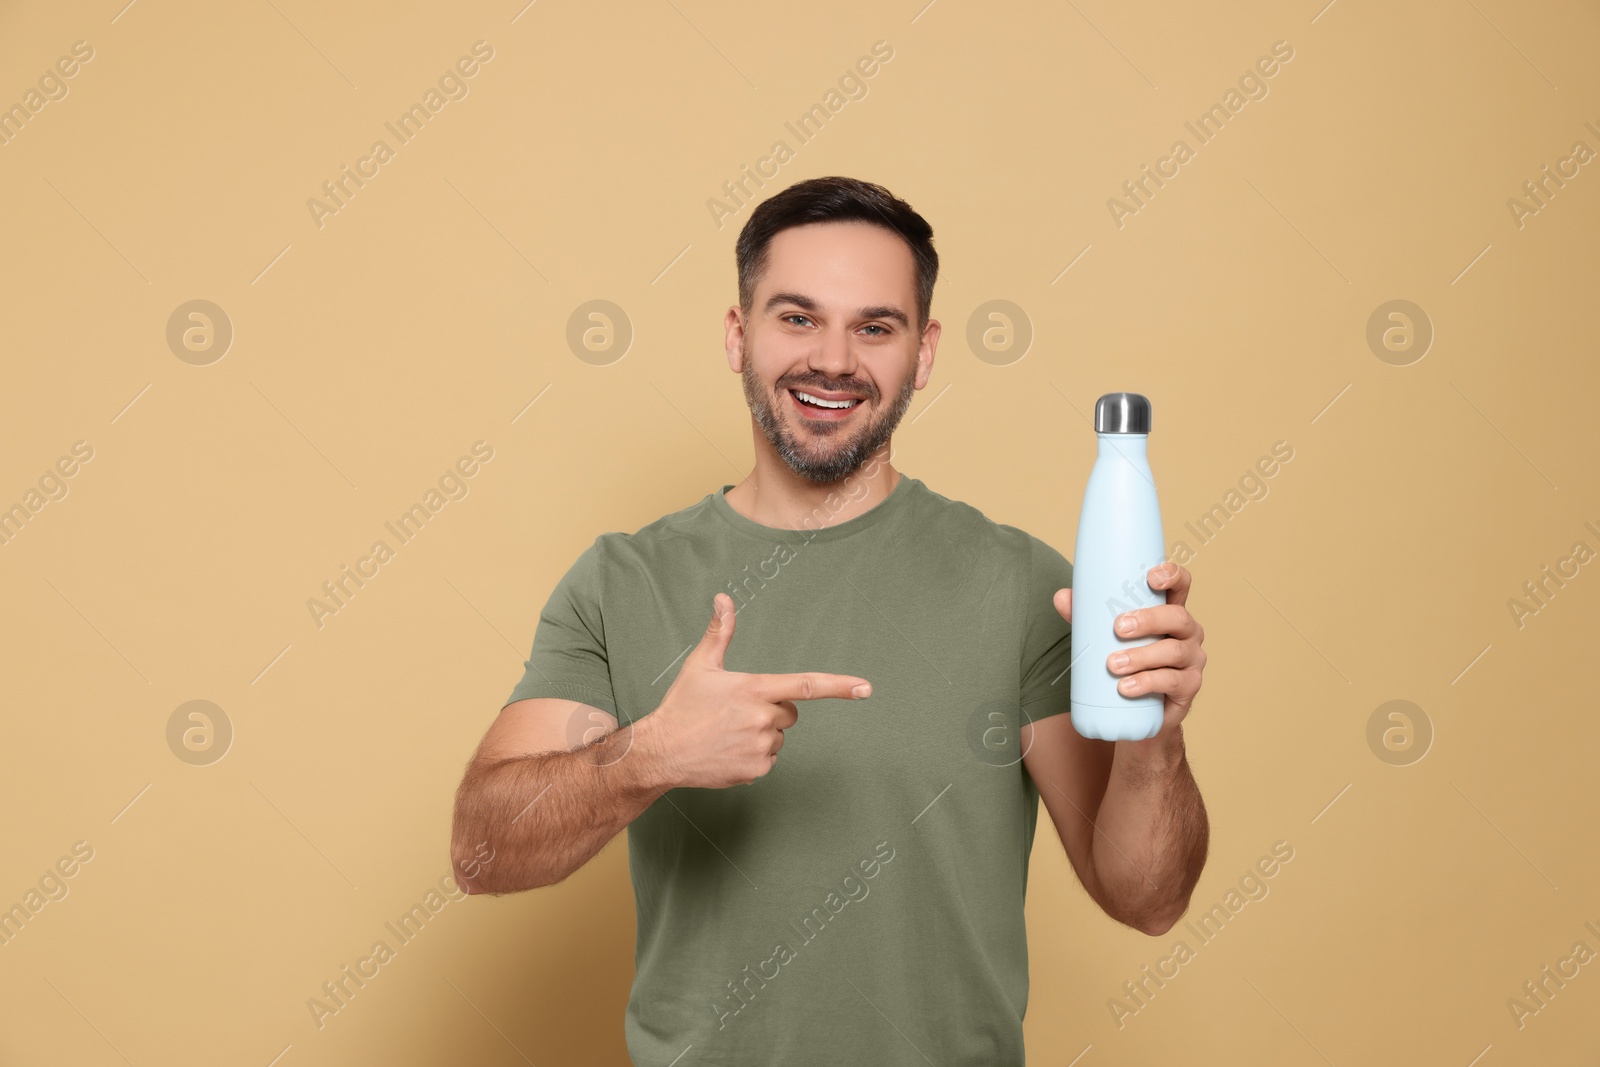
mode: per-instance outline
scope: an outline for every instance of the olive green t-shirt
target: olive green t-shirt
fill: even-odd
[[[561,697],[602,709],[626,726],[655,710],[711,618],[714,593],[728,592],[738,613],[724,668],[753,674],[817,671],[861,676],[874,684],[870,699],[803,701],[772,771],[745,787],[670,789],[641,814],[627,831],[637,921],[636,974],[625,1016],[626,1044],[636,1065],[840,1065],[1023,1065],[1028,966],[1023,899],[1040,795],[1020,759],[1018,724],[1069,711],[1070,628],[1051,604],[1055,590],[1072,585],[1072,565],[1048,544],[902,474],[887,497],[864,513],[837,523],[824,504],[797,530],[767,527],[737,513],[720,491],[631,533],[602,533],[563,576],[540,615],[530,658],[510,698]]]

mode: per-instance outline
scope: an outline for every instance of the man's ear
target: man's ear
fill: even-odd
[[[938,342],[942,329],[939,321],[930,319],[923,331],[918,352],[918,363],[914,387],[920,390],[926,386],[931,376]]]
[[[725,329],[725,348],[730,369],[736,373],[743,373],[743,354],[742,350],[744,331],[740,308],[732,305],[726,313],[724,321]]]

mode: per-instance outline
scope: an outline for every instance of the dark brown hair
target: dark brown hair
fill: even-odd
[[[906,241],[914,257],[918,329],[928,322],[939,259],[932,242],[932,228],[920,214],[880,185],[847,177],[831,176],[802,180],[760,203],[742,229],[736,244],[740,307],[749,318],[757,282],[767,266],[768,246],[773,236],[784,229],[805,224],[835,221],[863,221],[888,229]]]

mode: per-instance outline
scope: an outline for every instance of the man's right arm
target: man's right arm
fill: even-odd
[[[724,657],[736,625],[732,597],[718,592],[706,633],[688,655],[655,711],[618,730],[615,717],[598,708],[566,699],[535,697],[508,703],[486,734],[457,792],[450,850],[458,884],[469,893],[508,893],[556,883],[583,865],[662,794],[676,787],[720,789],[751,782],[772,770],[784,741],[783,730],[798,721],[797,700],[863,699],[872,693],[868,679],[818,672],[754,674],[726,670]],[[573,722],[586,727],[582,737],[602,736],[577,746]]]
[[[600,709],[565,699],[531,698],[508,704],[486,734],[458,789],[453,820],[451,851],[458,884],[469,893],[509,893],[557,883],[585,864],[669,787],[670,775],[659,753],[635,733],[649,718],[617,730],[615,718]],[[572,722],[585,724],[587,743],[569,749]]]

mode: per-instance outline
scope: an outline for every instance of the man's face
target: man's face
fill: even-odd
[[[739,371],[753,417],[777,453],[792,470],[815,483],[828,484],[848,476],[888,442],[915,393],[927,383],[940,328],[936,320],[917,333],[914,260],[907,244],[891,231],[868,223],[814,223],[782,230],[769,243],[767,268],[757,285],[748,320],[741,332],[735,309],[728,312],[730,366]]]

